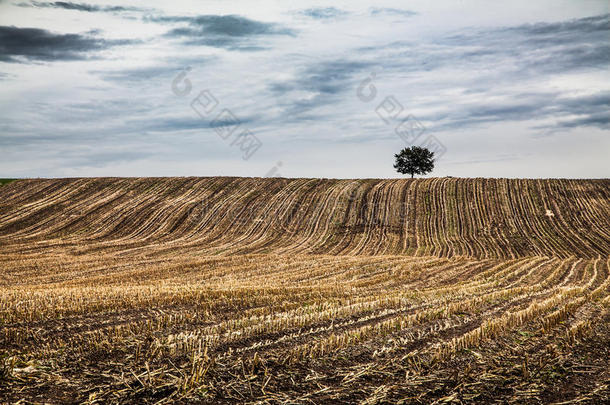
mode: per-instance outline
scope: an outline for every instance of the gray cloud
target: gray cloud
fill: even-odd
[[[557,101],[561,111],[579,115],[586,114],[602,110],[603,111],[610,111],[610,92],[600,92],[590,95],[574,97],[567,97],[559,99]]]
[[[19,3],[18,6],[23,7],[50,8],[57,8],[69,10],[74,10],[86,12],[112,12],[110,13],[129,11],[146,11],[147,9],[136,7],[112,6],[100,6],[83,3],[65,2],[61,1],[53,2],[43,2],[34,1],[27,3]]]
[[[602,129],[610,129],[610,92],[599,92],[592,95],[566,98],[558,100],[558,108],[563,115],[577,115],[577,118],[562,119],[560,117],[557,122],[553,127],[561,129],[580,127],[596,127]]]
[[[572,43],[596,42],[602,39],[607,39],[607,35],[610,28],[610,14],[606,14],[584,18],[552,23],[544,22],[533,24],[524,24],[516,26],[477,30],[469,29],[462,32],[442,38],[444,43],[458,46],[475,45],[482,43],[501,45],[503,41],[508,40],[512,43],[517,42],[528,43],[532,46],[543,46],[564,45]]]
[[[538,42],[542,39],[546,39],[553,42],[579,41],[581,39],[574,35],[587,33],[596,34],[607,34],[610,29],[610,14],[601,15],[559,22],[551,23],[542,22],[533,24],[524,24],[519,26],[504,29],[503,31],[520,33],[528,37],[535,38]],[[560,39],[556,36],[561,33]]]
[[[355,86],[354,75],[372,66],[370,62],[341,59],[336,60],[317,62],[304,67],[298,71],[294,80],[271,83],[269,88],[278,101],[293,119],[298,117],[299,119],[310,120],[316,119],[316,116],[309,113],[312,109],[338,101],[342,93],[353,90]],[[303,91],[310,94],[306,98],[292,97],[290,93]]]
[[[348,60],[338,59],[340,60],[324,61],[307,66],[300,71],[296,80],[288,83],[279,84],[279,90],[304,90],[321,94],[335,94],[347,90],[346,84],[356,71],[358,72],[365,68],[370,66],[370,63],[359,61]]]
[[[451,108],[435,114],[426,116],[421,116],[418,118],[434,122],[429,129],[434,131],[449,130],[454,130],[464,128],[470,128],[484,124],[507,121],[525,121],[558,113],[557,108],[553,106],[551,101],[555,96],[547,94],[529,95],[520,94],[510,97],[506,97],[504,101],[472,103],[453,106]],[[514,99],[520,101],[511,101]]]
[[[557,124],[551,127],[545,127],[547,128],[556,129],[558,128],[563,129],[581,127],[596,127],[600,129],[610,129],[610,112],[606,111],[587,115],[585,117],[568,120],[561,120],[557,122]]]
[[[145,119],[133,119],[126,122],[127,127],[137,129],[137,132],[158,132],[165,133],[178,131],[199,130],[203,131],[210,130],[210,135],[216,136],[212,129],[235,125],[233,123],[221,118],[217,121],[215,119],[220,112],[213,115],[208,119],[204,119],[198,116],[194,111],[187,107],[186,112],[191,116],[183,117],[153,117]],[[238,121],[238,127],[236,131],[244,130],[249,125],[257,121],[255,117],[248,116],[246,117],[237,117]]]
[[[86,58],[89,53],[118,45],[127,44],[131,41],[121,40],[106,40],[90,36],[75,34],[56,34],[46,30],[34,28],[20,28],[12,26],[0,26],[0,61],[7,62],[19,62],[24,59],[29,60],[54,61],[59,60],[74,60]]]
[[[410,10],[406,10],[393,8],[385,8],[375,7],[370,9],[370,13],[374,16],[385,15],[393,15],[398,16],[409,17],[417,15],[418,13]]]
[[[171,16],[149,17],[149,21],[166,23],[187,22],[188,26],[171,29],[165,36],[183,39],[186,44],[193,45],[203,45],[222,48],[245,50],[257,50],[265,49],[249,41],[255,37],[274,35],[294,35],[292,30],[280,27],[276,24],[257,21],[235,15],[202,15],[193,17],[187,16]]]
[[[553,23],[541,23],[489,29],[465,29],[456,34],[440,36],[429,41],[396,41],[383,45],[358,48],[362,54],[379,60],[386,75],[396,74],[405,77],[416,77],[443,69],[461,72],[476,72],[476,78],[468,74],[458,82],[450,81],[448,86],[468,89],[463,98],[458,96],[450,102],[431,101],[426,103],[412,103],[412,107],[432,107],[437,113],[419,117],[432,122],[435,130],[454,130],[496,122],[523,121],[539,119],[553,119],[557,124],[543,128],[591,127],[607,128],[607,116],[608,106],[607,93],[601,93],[591,96],[575,96],[568,92],[514,93],[498,92],[497,88],[514,87],[516,83],[541,82],[557,74],[565,75],[571,72],[608,71],[610,64],[610,46],[608,42],[609,15],[591,17]],[[472,102],[474,94],[483,99],[489,98],[494,101]],[[563,118],[575,115],[579,118]]]
[[[607,69],[610,64],[610,44],[608,44],[608,35],[610,31],[610,15],[596,16],[555,23],[526,24],[513,27],[482,29],[469,28],[453,34],[441,36],[425,41],[395,41],[385,44],[357,48],[361,52],[377,55],[386,67],[398,69],[402,72],[430,71],[448,67],[466,67],[473,69],[484,67],[493,73],[506,73],[502,76],[509,80],[523,80],[536,75],[587,69]]]
[[[610,63],[610,46],[607,41],[610,30],[610,14],[596,16],[553,23],[546,23],[526,24],[518,26],[465,33],[442,39],[439,43],[464,49],[470,47],[478,47],[477,51],[484,52],[483,56],[494,54],[498,56],[512,57],[519,60],[522,68],[520,73],[533,69],[542,72],[553,72],[587,68],[604,68]],[[478,55],[463,55],[476,57]]]
[[[595,127],[607,130],[610,126],[610,92],[599,92],[593,95],[579,96],[569,96],[557,93],[520,94],[506,95],[503,101],[463,104],[433,115],[419,117],[434,122],[430,130],[451,130],[470,127],[495,122],[514,122],[541,119],[555,120],[555,124],[533,127],[537,129],[547,129],[547,134],[555,130],[563,128],[586,127]],[[576,116],[578,118],[564,118]]]
[[[193,118],[173,118],[169,117],[165,118],[137,119],[130,120],[126,123],[133,128],[138,128],[139,131],[166,132],[171,131],[198,130],[209,128],[210,124],[209,122],[197,117],[193,111]]]
[[[207,35],[216,35],[234,37],[242,37],[256,35],[269,34],[278,33],[274,24],[263,23],[238,16],[231,16],[205,15],[188,19],[192,28],[186,29],[176,29],[176,35]]]
[[[126,84],[132,83],[137,84],[155,79],[164,78],[171,78],[184,68],[181,66],[170,66],[162,65],[160,66],[154,66],[138,68],[118,70],[114,71],[91,71],[91,73],[98,75],[105,81]]]
[[[348,12],[338,9],[334,7],[327,7],[325,8],[311,8],[301,11],[300,14],[316,19],[333,19],[345,16],[349,14]]]

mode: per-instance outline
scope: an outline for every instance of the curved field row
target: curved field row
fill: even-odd
[[[608,180],[509,180],[505,179],[343,180],[226,178],[90,179],[21,180],[0,187],[0,403],[207,403],[211,404],[464,403],[602,403],[610,397],[610,212]]]
[[[609,255],[610,184],[608,180],[533,180],[481,179],[359,180],[225,178],[117,179],[26,180],[16,181],[0,188],[0,240],[8,253],[61,246],[80,252],[148,252],[151,245],[159,255],[177,249],[205,254],[267,253],[290,254],[302,253],[356,255],[402,254],[445,257],[510,258],[537,256],[596,258]]]

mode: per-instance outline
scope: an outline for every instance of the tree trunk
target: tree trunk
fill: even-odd
[[[415,177],[414,176],[414,173],[411,173],[411,178]]]

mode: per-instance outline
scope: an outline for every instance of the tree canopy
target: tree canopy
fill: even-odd
[[[395,162],[394,167],[400,174],[410,174],[413,179],[414,174],[423,175],[429,173],[434,169],[434,152],[432,152],[428,149],[422,147],[414,146],[412,147],[402,149],[398,154],[395,154]]]

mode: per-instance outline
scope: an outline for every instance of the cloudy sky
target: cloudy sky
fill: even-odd
[[[608,0],[540,1],[336,1],[332,2],[263,0],[64,2],[0,0],[0,177],[145,176],[259,176],[364,178],[399,176],[392,167],[394,153],[411,144],[426,145],[440,154],[434,175],[474,177],[608,177],[610,165],[610,22]]]

